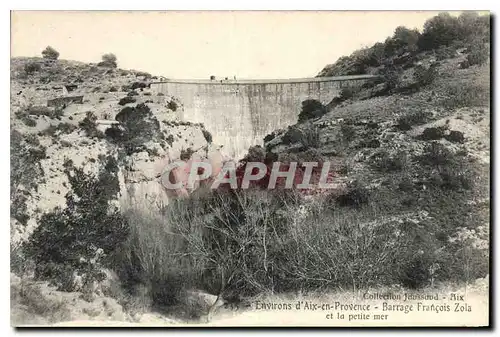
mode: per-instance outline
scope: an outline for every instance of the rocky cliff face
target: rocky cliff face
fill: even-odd
[[[183,155],[196,153],[203,157],[213,150],[209,136],[202,125],[182,122],[178,119],[183,106],[172,97],[152,94],[146,85],[151,74],[107,68],[67,61],[52,61],[25,58],[11,60],[11,162],[12,172],[11,195],[11,230],[13,243],[27,239],[36,227],[42,215],[59,208],[66,208],[67,196],[73,188],[69,178],[75,170],[82,169],[85,174],[96,176],[111,157],[117,164],[118,192],[110,203],[121,208],[133,205],[148,208],[166,203],[168,199],[159,182],[159,178],[165,165]],[[83,95],[82,104],[70,101],[60,106],[47,107],[47,99],[58,97],[68,97]],[[71,93],[63,88],[71,83]]]

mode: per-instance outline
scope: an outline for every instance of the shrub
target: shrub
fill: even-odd
[[[211,144],[213,140],[212,138],[212,134],[208,131],[206,129],[202,129],[202,132],[204,137],[207,142],[207,143]]]
[[[487,48],[486,48],[482,45],[474,47],[474,48],[467,56],[467,63],[469,66],[478,65],[483,65],[489,58],[489,52]]]
[[[320,117],[327,113],[327,108],[320,101],[312,99],[309,99],[302,102],[302,106],[301,111],[298,117],[298,121],[301,122],[309,119],[316,118]]]
[[[35,127],[37,125],[37,121],[31,117],[27,116],[23,116],[21,119],[21,120],[26,126],[31,127]]]
[[[477,42],[481,42],[485,43],[490,41],[490,23],[491,17],[488,15],[483,15],[479,16],[476,12],[466,11],[461,14],[458,18],[460,33],[461,40],[472,43]]]
[[[382,74],[383,80],[386,85],[387,91],[390,91],[396,89],[400,86],[401,80],[401,76],[400,71],[398,68],[392,67],[387,67],[382,70]]]
[[[113,125],[105,130],[105,136],[115,141],[122,141],[125,137],[125,130],[119,127],[118,125],[114,124]]]
[[[119,191],[119,182],[117,176],[118,169],[116,161],[112,156],[108,156],[96,177],[87,174],[81,169],[66,167],[66,173],[72,187],[71,192],[66,196],[67,204],[65,208],[44,214],[40,220],[39,225],[30,237],[30,241],[24,244],[24,248],[28,257],[35,262],[35,276],[40,279],[48,279],[53,281],[58,288],[62,290],[71,291],[72,277],[76,273],[83,277],[85,283],[104,280],[105,276],[102,270],[106,263],[106,259],[127,236],[127,223],[117,210],[110,209],[109,201],[115,199]]]
[[[42,131],[42,135],[46,136],[50,136],[52,137],[56,135],[59,132],[63,134],[69,134],[78,128],[74,124],[66,123],[60,123],[56,125],[51,125],[47,128]]]
[[[453,130],[451,131],[450,131],[449,135],[445,136],[445,140],[446,139],[451,142],[459,143],[463,143],[465,140],[464,134],[462,132]]]
[[[428,68],[426,68],[420,65],[419,65],[415,67],[413,76],[415,82],[418,87],[421,87],[426,86],[434,82],[438,74],[437,69],[434,65],[432,65]]]
[[[412,110],[405,113],[399,117],[397,121],[397,125],[400,130],[410,130],[413,125],[419,125],[427,123],[432,116],[432,112],[428,110]]]
[[[130,89],[133,90],[139,89],[143,89],[149,86],[148,85],[148,84],[144,82],[134,82],[130,85]]]
[[[320,141],[320,137],[319,128],[315,126],[311,125],[311,126],[302,130],[302,133],[301,142],[306,149],[313,148],[319,148],[321,144]]]
[[[348,186],[346,191],[334,199],[337,205],[343,207],[350,207],[359,208],[364,205],[368,203],[370,194],[368,190],[359,183],[355,181]]]
[[[464,160],[464,156],[453,152],[440,143],[433,142],[424,148],[423,154],[417,158],[417,161],[425,167],[426,166],[432,168],[428,176],[429,176],[430,186],[437,188],[459,191],[471,189],[473,186],[475,173],[471,164]]]
[[[168,109],[169,109],[175,112],[177,110],[178,106],[177,102],[173,101],[175,100],[170,100],[167,104]]]
[[[457,55],[456,49],[453,47],[448,46],[445,46],[441,47],[435,51],[436,59],[438,61],[442,61],[442,60],[455,58]]]
[[[109,92],[116,92],[119,90],[115,87],[113,86],[109,88]]]
[[[447,13],[440,13],[440,14],[426,21],[424,25],[424,29],[422,34],[418,41],[419,49],[424,50],[428,50],[437,48],[441,46],[447,46],[459,39],[459,35],[460,33],[458,19],[455,17]]]
[[[114,54],[110,53],[102,55],[102,62],[100,62],[99,61],[98,66],[113,68],[117,68],[117,58]]]
[[[104,134],[99,130],[98,130],[96,125],[97,117],[90,111],[88,111],[85,118],[81,121],[78,124],[80,128],[84,130],[87,136],[91,138],[97,137],[98,138],[103,138]]]
[[[160,142],[161,137],[160,126],[158,121],[147,106],[144,104],[140,104],[135,107],[125,107],[116,115],[115,119],[121,123],[121,130],[117,127],[108,129],[106,135],[118,145],[122,147],[129,155],[135,152],[142,151],[144,148],[144,144],[150,141],[155,141]]]
[[[445,136],[445,132],[448,128],[444,126],[439,126],[441,127],[435,127],[425,128],[422,133],[420,137],[423,140],[429,141],[430,140],[437,140],[441,139]]]
[[[19,221],[22,225],[26,225],[29,218],[26,203],[28,199],[30,190],[36,189],[43,174],[43,169],[41,165],[41,160],[46,159],[46,148],[41,144],[36,136],[27,134],[23,134],[12,128],[10,135],[10,197],[11,201],[10,210],[11,217]]]
[[[373,154],[370,159],[370,163],[373,168],[381,172],[386,172],[401,171],[404,167],[406,163],[406,156],[403,152],[399,152],[391,155],[388,151],[382,150],[384,151],[379,151]]]
[[[47,46],[42,52],[42,54],[43,58],[48,59],[57,60],[60,54],[54,48],[50,46]]]
[[[406,52],[413,52],[417,50],[417,45],[420,35],[417,29],[412,30],[402,26],[398,26],[395,30],[392,38],[390,42],[392,45],[385,50],[390,49],[394,51],[398,51],[395,53],[400,54]]]
[[[480,16],[472,12],[463,12],[458,18],[446,13],[442,13],[426,21],[424,25],[424,30],[418,42],[419,49],[424,50],[436,49],[442,46],[457,45],[462,45],[467,42],[476,41],[487,42],[490,38],[490,17],[486,15]]]
[[[344,123],[341,125],[340,132],[341,130],[342,139],[346,142],[350,142],[354,139],[356,135],[356,131],[355,128],[351,125]]]
[[[417,157],[418,162],[423,165],[432,166],[444,166],[451,165],[454,161],[454,157],[451,151],[443,145],[436,142],[431,142],[430,144],[426,145],[424,149],[423,154]]]
[[[135,74],[135,76],[139,77],[141,76],[145,78],[146,79],[148,79],[152,77],[152,75],[150,73],[141,71],[137,71]]]
[[[36,62],[29,62],[25,64],[24,65],[24,72],[29,75],[30,75],[41,70],[41,64]]]
[[[180,159],[184,161],[190,160],[194,152],[190,147],[186,149],[182,149],[180,155]]]
[[[354,95],[354,89],[349,87],[344,87],[346,88],[342,88],[340,92],[340,98],[343,100],[351,99]]]
[[[117,103],[122,106],[123,106],[130,103],[135,103],[136,101],[136,99],[130,96],[127,96],[120,99],[121,100]]]
[[[469,62],[467,60],[463,60],[465,61],[460,62],[459,66],[461,70],[462,69],[468,69],[470,66]]]
[[[300,129],[296,126],[290,126],[284,134],[281,139],[281,142],[286,145],[296,143],[301,141],[302,137],[302,133]]]
[[[443,107],[450,109],[454,109],[462,107],[473,107],[488,106],[490,102],[490,90],[489,86],[479,84],[475,82],[471,82],[458,83],[450,83],[446,89],[446,97],[441,100],[440,103]]]
[[[283,136],[281,140],[282,144],[288,144],[301,143],[305,149],[314,148],[318,148],[320,145],[320,137],[319,128],[313,125],[309,125],[301,129],[295,126],[290,126]]]
[[[467,168],[463,168],[459,170],[455,167],[441,167],[438,171],[432,173],[430,176],[429,182],[432,186],[439,187],[442,189],[460,191],[465,190],[469,190],[472,188],[473,178],[472,173]]]
[[[15,113],[17,117],[22,119],[22,118],[30,116],[44,116],[48,117],[52,119],[59,119],[63,116],[64,112],[62,109],[57,108],[53,109],[43,106],[35,106],[31,105],[23,109],[19,110]]]

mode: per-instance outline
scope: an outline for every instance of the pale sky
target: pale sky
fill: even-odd
[[[202,12],[110,12],[100,11],[87,12],[43,11],[14,11],[11,17],[11,56],[40,56],[43,49],[49,44],[61,53],[59,58],[98,63],[102,54],[112,52],[117,56],[119,68],[147,71],[152,74],[181,79],[208,79],[211,74],[219,77],[256,78],[290,78],[313,77],[327,64],[362,47],[381,41],[392,34],[397,26],[422,29],[424,22],[439,12],[422,11],[418,12],[342,12],[312,11],[290,12],[249,11],[233,12],[208,11]]]

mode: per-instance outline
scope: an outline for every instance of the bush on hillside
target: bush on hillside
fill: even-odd
[[[126,96],[126,97],[121,98],[118,103],[119,105],[123,106],[130,103],[135,103],[136,101],[136,99],[130,96]]]
[[[384,67],[384,68],[380,70],[380,75],[382,75],[383,83],[385,83],[385,89],[386,93],[388,93],[394,90],[399,88],[401,84],[401,69],[396,67],[390,66],[388,67]]]
[[[418,125],[424,124],[428,122],[432,116],[432,112],[428,110],[423,110],[419,109],[417,110],[412,110],[405,113],[400,116],[397,120],[397,127],[401,130],[405,131],[410,130],[413,126]]]
[[[436,61],[442,61],[442,60],[455,58],[458,54],[457,53],[456,48],[449,46],[443,46],[435,50]]]
[[[483,65],[489,58],[489,53],[488,49],[484,47],[484,45],[480,44],[482,45],[477,45],[473,47],[472,51],[467,55],[467,62],[469,66],[478,65]]]
[[[441,13],[425,22],[422,35],[419,41],[419,48],[422,50],[427,50],[439,48],[441,46],[447,46],[454,45],[459,47],[474,41],[483,42],[488,42],[490,38],[490,17],[487,15],[480,16],[473,12],[464,12],[458,17],[454,17],[447,13]]]
[[[385,150],[380,151],[376,152],[370,157],[370,164],[374,169],[378,171],[387,173],[388,172],[401,171],[405,167],[407,160],[405,153],[401,152],[396,152],[398,153],[391,154]]]
[[[144,82],[133,82],[130,86],[129,88],[132,90],[139,89],[143,89],[148,87],[148,84]]]
[[[52,119],[59,119],[64,115],[64,111],[62,109],[58,108],[51,108],[44,106],[40,106],[30,105],[22,109],[19,110],[15,113],[18,118],[22,118],[24,116],[44,116],[48,117]]]
[[[475,12],[469,11],[464,11],[458,18],[461,39],[467,43],[486,43],[490,42],[490,35],[491,15],[479,15]]]
[[[363,206],[369,202],[370,198],[370,192],[363,186],[359,182],[355,181],[350,183],[345,191],[334,199],[336,205],[342,207],[346,207],[359,208]]]
[[[64,122],[56,125],[51,125],[42,131],[41,132],[42,136],[47,136],[54,137],[57,133],[68,134],[72,133],[73,131],[77,129],[77,128],[78,127],[73,124]]]
[[[447,128],[448,127],[442,126],[438,127],[429,127],[424,129],[423,132],[420,137],[423,140],[429,141],[430,140],[438,140],[442,139],[445,135],[445,130],[446,132]]]
[[[102,55],[102,61],[98,63],[98,66],[105,67],[113,68],[117,68],[117,58],[113,53],[110,53]]]
[[[27,214],[27,207],[26,203],[28,199],[30,190],[36,189],[43,173],[43,169],[41,165],[41,160],[46,159],[46,147],[40,144],[39,140],[35,135],[29,134],[23,134],[12,128],[10,136],[10,197],[11,201],[10,210],[11,217],[19,221],[22,225],[26,225],[29,218]]]
[[[144,144],[150,141],[160,141],[161,134],[159,123],[147,105],[143,104],[140,104],[135,107],[125,107],[116,115],[115,119],[121,123],[119,127],[111,128],[106,131],[106,136],[122,147],[129,155],[135,152],[142,151],[144,148]]]
[[[413,74],[414,82],[417,86],[418,87],[423,87],[433,83],[436,78],[437,78],[438,74],[437,67],[433,64],[427,68],[421,65],[416,66]]]
[[[340,129],[342,137],[342,140],[348,143],[354,140],[356,135],[356,130],[352,125],[345,123],[343,123]]]
[[[97,128],[97,116],[90,111],[88,111],[85,118],[81,121],[79,122],[78,126],[85,131],[86,135],[91,138],[103,138],[104,134],[99,130]]]
[[[203,128],[202,131],[204,137],[207,142],[207,143],[211,144],[213,140],[212,134],[210,132]]]
[[[37,121],[36,120],[29,116],[23,116],[21,119],[21,120],[26,126],[31,127],[35,127],[37,125]]]
[[[37,62],[29,62],[25,64],[24,65],[24,70],[25,74],[30,75],[41,70],[41,64]]]
[[[447,46],[459,39],[460,35],[459,23],[457,18],[447,13],[440,13],[440,14],[426,21],[424,27],[422,35],[418,42],[420,50],[429,50],[438,48],[441,46]]]
[[[313,148],[319,148],[321,144],[320,139],[320,135],[319,128],[313,125],[302,130],[302,133],[301,142],[306,149]]]
[[[106,265],[106,261],[120,243],[127,237],[128,229],[127,223],[117,209],[110,209],[109,202],[116,198],[119,191],[118,170],[117,162],[112,156],[108,156],[96,177],[85,173],[82,169],[72,168],[70,164],[66,165],[66,173],[72,188],[70,192],[66,195],[67,203],[65,208],[52,211],[43,215],[38,226],[30,237],[30,241],[23,245],[23,249],[28,257],[35,262],[35,278],[52,281],[60,290],[73,291],[73,282],[75,274],[81,276],[87,285],[97,281],[102,281],[105,277],[102,270]]]
[[[490,95],[490,89],[489,85],[481,84],[480,83],[467,81],[468,82],[450,83],[446,89],[445,96],[439,103],[444,107],[450,109],[454,109],[462,107],[474,107],[489,106],[491,98]]]
[[[60,55],[58,51],[56,51],[53,47],[49,46],[47,46],[42,52],[42,57],[46,59],[48,59],[57,60],[59,56]]]
[[[174,100],[170,100],[167,104],[167,108],[175,112],[176,110],[177,112],[178,107],[178,103]]]
[[[458,131],[454,130],[451,130],[449,134],[450,135],[445,136],[445,140],[446,139],[451,142],[463,144],[461,143],[464,143],[465,139],[463,132]]]
[[[393,35],[391,39],[387,41],[385,46],[385,50],[388,55],[400,55],[406,52],[414,52],[418,50],[417,44],[420,37],[420,34],[417,29],[409,29],[403,26],[398,26],[395,30]]]
[[[302,122],[306,120],[320,117],[326,114],[327,112],[327,108],[320,101],[313,99],[309,99],[302,102],[301,112],[299,113],[298,120],[300,122]]]
[[[340,96],[341,100],[346,100],[350,99],[354,97],[354,88],[348,87],[344,87],[346,88],[342,88],[340,92]]]
[[[420,164],[431,169],[429,176],[430,185],[436,188],[458,191],[468,190],[472,188],[474,183],[474,175],[472,166],[468,164],[464,157],[453,152],[440,143],[432,142],[424,148],[423,154],[418,157],[417,159]]]

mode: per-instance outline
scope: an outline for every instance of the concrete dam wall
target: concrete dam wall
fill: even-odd
[[[184,121],[203,123],[208,131],[212,134],[214,143],[222,145],[225,153],[236,159],[241,159],[246,153],[249,147],[263,144],[263,138],[273,131],[296,123],[301,107],[301,102],[307,99],[316,99],[326,104],[339,94],[342,87],[356,87],[376,77],[371,75],[354,75],[356,76],[329,77],[277,80],[175,80],[151,83],[151,91],[176,97],[183,103],[184,111],[179,113]]]

